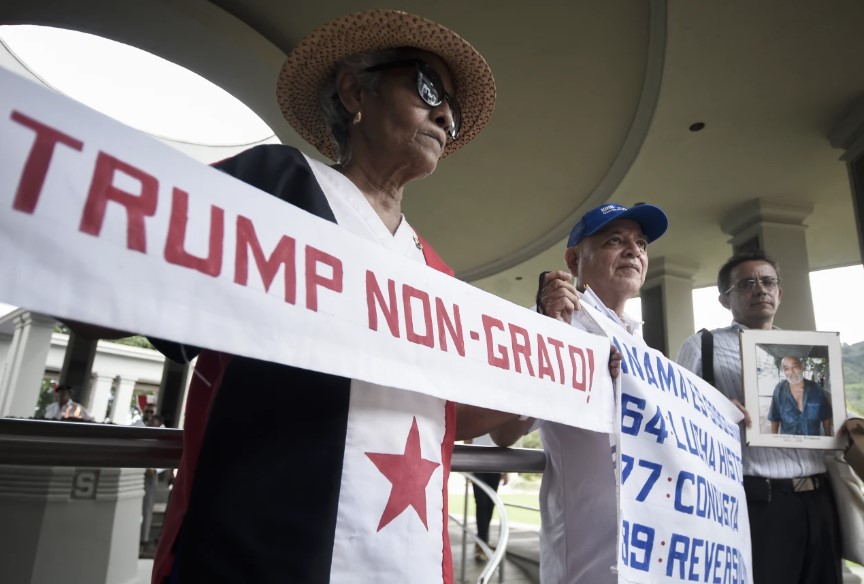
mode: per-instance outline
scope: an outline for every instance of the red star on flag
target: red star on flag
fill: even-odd
[[[379,531],[411,505],[415,510],[428,531],[426,509],[426,487],[434,471],[441,464],[421,458],[419,432],[415,416],[407,437],[403,454],[365,453],[378,469],[391,483],[391,492],[377,529]]]

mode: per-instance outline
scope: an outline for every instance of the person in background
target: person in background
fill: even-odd
[[[82,421],[93,421],[92,417],[84,406],[72,400],[74,389],[70,384],[65,383],[57,385],[54,389],[57,399],[54,403],[49,404],[46,409],[43,417],[47,420]]]
[[[164,469],[146,468],[144,478],[144,495],[142,499],[142,518],[140,536],[140,546],[143,553],[147,556],[154,551],[151,541],[152,521],[159,478]],[[153,428],[164,428],[163,418],[155,412],[156,408],[155,404],[146,404],[141,419],[132,426],[143,426]]]
[[[841,580],[841,550],[835,503],[827,477],[823,450],[751,446],[744,443],[744,431],[742,427],[742,445],[743,481],[750,523],[754,579],[754,584],[839,584]],[[774,330],[773,321],[783,296],[779,268],[776,262],[761,250],[752,250],[731,257],[719,270],[717,282],[720,304],[732,312],[733,321],[731,326],[695,334],[683,342],[677,358],[678,363],[704,378],[706,371],[713,371],[713,385],[745,413],[743,424],[750,427],[752,420],[744,405],[739,331],[750,329]],[[703,357],[703,334],[711,334],[714,349]]]
[[[151,425],[150,422],[151,418],[155,415],[156,411],[156,405],[147,403],[142,411],[141,418],[134,422],[131,426],[142,427],[147,427]]]

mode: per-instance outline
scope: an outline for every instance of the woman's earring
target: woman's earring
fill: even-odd
[[[361,111],[357,111],[353,118],[353,125],[357,125],[361,122],[362,118],[362,113]]]

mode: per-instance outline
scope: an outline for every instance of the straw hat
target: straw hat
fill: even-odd
[[[456,151],[475,137],[490,119],[495,101],[495,84],[490,68],[482,56],[467,42],[452,31],[432,21],[400,11],[388,10],[374,10],[344,16],[328,23],[313,31],[292,50],[281,70],[277,85],[277,98],[284,116],[294,129],[320,152],[332,160],[338,160],[337,145],[319,113],[319,90],[337,62],[352,55],[400,47],[412,47],[428,51],[441,57],[448,66],[456,84],[456,97],[462,110],[462,126],[457,140],[446,145],[441,157]]]

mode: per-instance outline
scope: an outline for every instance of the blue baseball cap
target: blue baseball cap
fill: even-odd
[[[568,247],[572,247],[585,238],[598,232],[611,222],[620,219],[629,219],[638,223],[650,243],[662,236],[668,228],[668,219],[665,213],[658,207],[648,204],[638,204],[630,208],[611,202],[587,211],[580,221],[573,227],[568,240]]]

